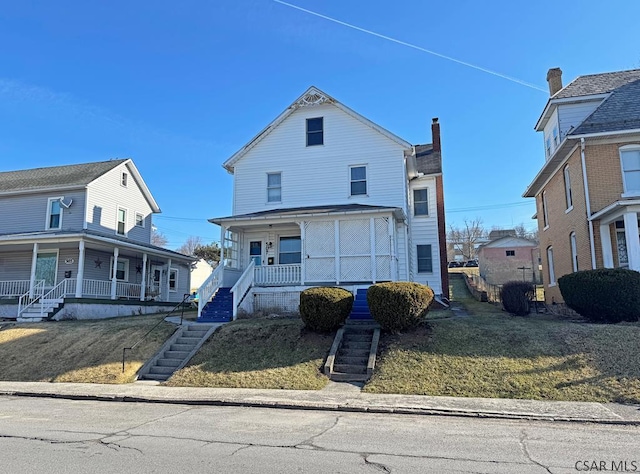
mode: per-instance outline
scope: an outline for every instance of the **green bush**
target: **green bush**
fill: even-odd
[[[510,313],[519,316],[523,316],[529,314],[530,308],[530,302],[533,298],[535,290],[534,286],[531,283],[522,281],[509,281],[504,284],[499,292],[504,309]]]
[[[434,297],[434,292],[427,286],[410,282],[391,282],[373,285],[368,289],[367,300],[372,317],[384,329],[390,331],[397,331],[414,327],[425,318]]]
[[[617,323],[623,321],[638,321],[640,317],[640,273],[632,270],[622,269],[597,269],[581,271],[565,275],[558,279],[558,283],[563,299],[568,306],[590,321],[595,322]]]
[[[325,332],[333,330],[342,325],[351,312],[354,298],[352,293],[344,289],[335,287],[314,287],[303,291],[300,296],[300,314],[305,326],[314,331]]]

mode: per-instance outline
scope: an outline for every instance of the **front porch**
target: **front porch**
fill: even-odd
[[[602,265],[606,268],[626,268],[640,272],[640,201],[635,203],[620,201],[596,214],[591,218],[599,227],[599,237],[602,254]]]

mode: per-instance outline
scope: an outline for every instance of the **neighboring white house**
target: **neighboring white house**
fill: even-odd
[[[14,171],[0,172],[0,317],[37,321],[49,317],[57,311],[56,317],[80,318],[138,314],[159,311],[163,305],[175,305],[189,290],[189,268],[192,258],[151,244],[152,215],[161,211],[132,161],[128,158],[108,161]]]
[[[439,122],[433,118],[432,128],[433,144],[413,145],[362,116],[315,87],[311,87],[263,130],[222,165],[234,178],[232,216],[209,219],[221,227],[222,255],[228,257],[201,289],[202,300],[206,302],[219,288],[233,288],[234,314],[238,307],[249,311],[259,306],[297,306],[300,291],[310,286],[327,285],[340,286],[353,291],[378,282],[404,280],[428,284],[440,299],[448,297],[444,211]]]
[[[191,279],[190,283],[191,293],[196,292],[203,283],[209,278],[215,267],[209,264],[206,260],[202,259],[198,259],[195,263],[191,265]]]

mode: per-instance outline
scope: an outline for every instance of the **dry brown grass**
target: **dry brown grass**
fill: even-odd
[[[329,380],[319,371],[333,341],[333,334],[318,334],[305,330],[300,319],[285,319],[271,320],[264,318],[235,321],[220,328],[214,335],[201,349],[188,366],[174,374],[166,384],[173,386],[292,389],[307,390],[321,389]]]
[[[155,353],[174,330],[174,325],[163,322],[133,351],[128,352],[125,373],[122,372],[122,349],[132,345],[165,316],[156,314],[155,316],[140,316],[94,321],[69,321],[11,325],[0,331],[0,380],[7,381],[84,382],[97,383],[127,383],[133,381],[134,375],[147,359]]]

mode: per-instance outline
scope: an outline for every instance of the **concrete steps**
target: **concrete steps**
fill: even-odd
[[[332,381],[349,382],[358,382],[367,381],[373,373],[380,332],[380,327],[375,323],[371,322],[365,323],[347,323],[337,333],[324,369],[325,373]]]
[[[138,379],[151,380],[155,380],[161,382],[166,381],[176,371],[185,366],[188,362],[197,352],[202,345],[221,324],[199,324],[190,324],[183,326],[177,330],[154,357],[143,366],[138,375]]]
[[[47,320],[64,304],[64,299],[46,299],[34,304],[21,313],[16,320],[18,322],[39,322]]]

